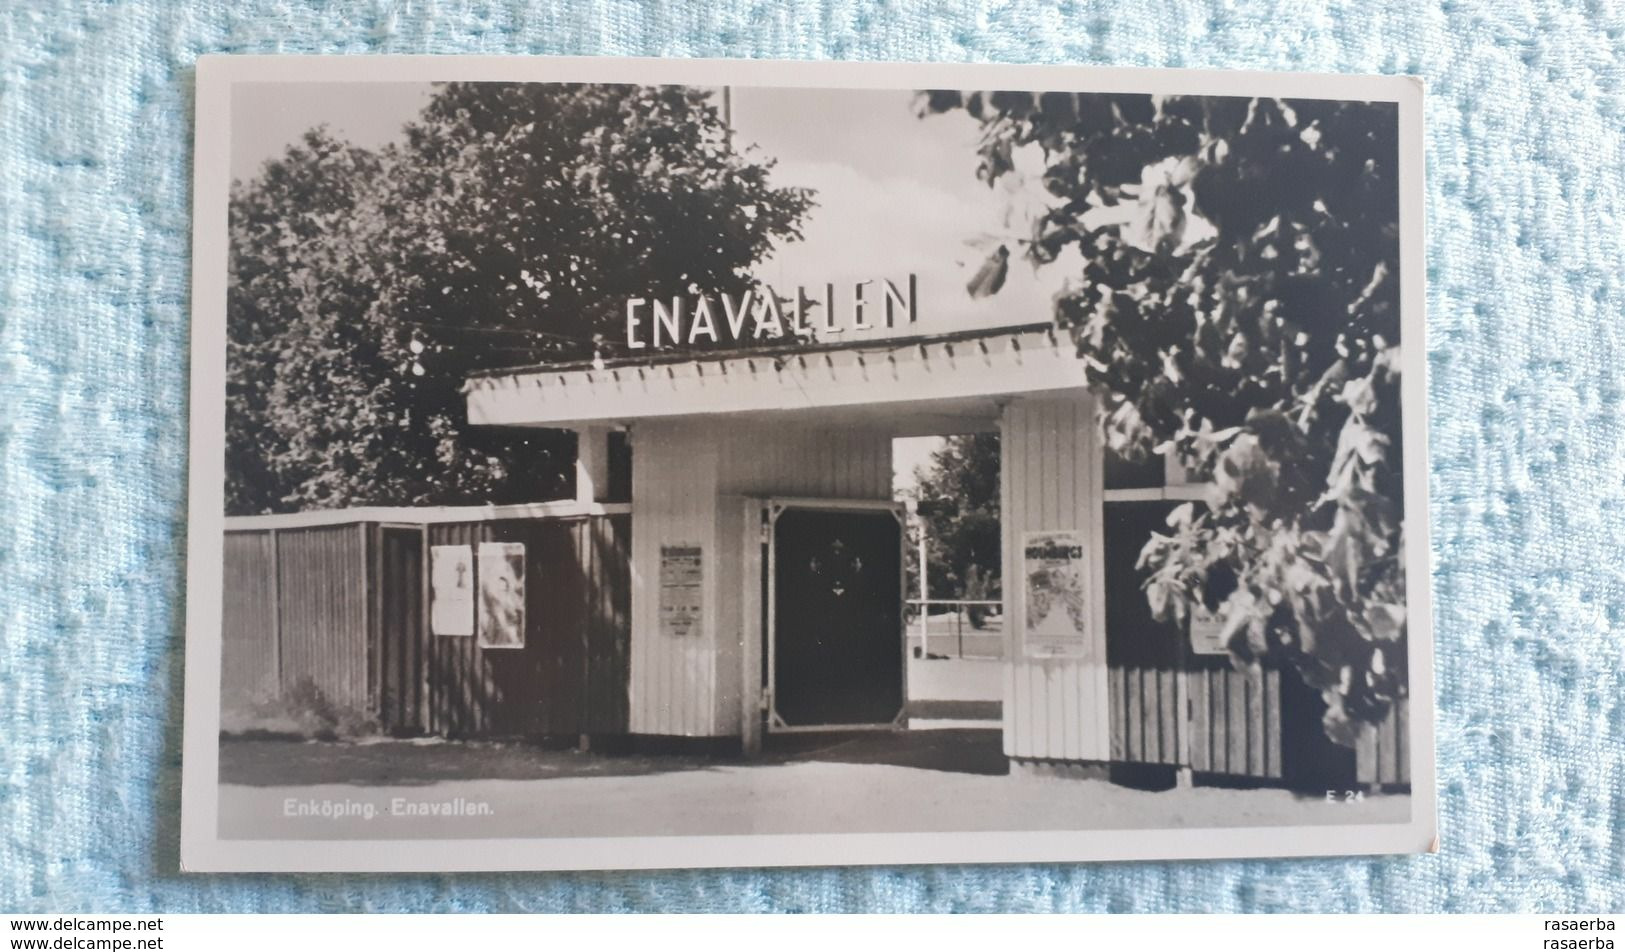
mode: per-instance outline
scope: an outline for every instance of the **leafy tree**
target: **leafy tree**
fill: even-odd
[[[324,307],[355,313],[364,309],[364,289],[358,288],[333,252],[343,246],[331,237],[350,220],[362,191],[379,175],[379,157],[336,140],[321,129],[311,131],[280,160],[268,164],[252,188],[237,187],[232,195],[230,226],[230,275],[227,307],[229,324],[227,361],[226,504],[228,512],[255,512],[272,508],[309,474],[275,457],[284,443],[267,411],[277,382],[280,352],[287,338]]]
[[[922,113],[964,109],[982,123],[980,176],[992,185],[1035,156],[1052,203],[1012,245],[1041,266],[1075,248],[1081,265],[1055,303],[1055,320],[1070,331],[1102,409],[1100,423],[1107,446],[1126,457],[1172,453],[1187,470],[1215,487],[1209,504],[1181,506],[1141,553],[1149,605],[1164,620],[1183,620],[1197,603],[1221,615],[1234,661],[1240,666],[1271,657],[1288,661],[1326,699],[1328,736],[1351,744],[1361,724],[1379,720],[1408,691],[1399,367],[1397,122],[1391,103],[1050,93],[922,93]]]
[[[983,600],[997,598],[1000,590],[1001,538],[999,507],[1000,440],[996,432],[950,436],[917,471],[918,496],[927,533],[927,559],[931,598]],[[971,616],[978,624],[986,611],[976,610]]]
[[[235,512],[358,505],[528,501],[557,495],[568,486],[572,444],[569,435],[468,426],[461,387],[470,372],[542,361],[614,355],[627,297],[741,293],[751,286],[750,269],[779,240],[795,240],[812,197],[805,190],[773,186],[770,160],[733,148],[726,125],[705,90],[668,86],[461,83],[444,85],[407,129],[404,143],[368,153],[318,131],[234,192],[231,215],[232,262],[229,322],[228,507]]]

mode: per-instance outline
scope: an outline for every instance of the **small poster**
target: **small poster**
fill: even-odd
[[[703,568],[702,547],[697,544],[661,545],[660,552],[660,576],[659,609],[661,632],[667,635],[683,638],[698,633],[703,615]]]
[[[1228,650],[1223,636],[1224,622],[1221,616],[1208,610],[1198,602],[1192,605],[1189,618],[1189,640],[1192,653],[1198,655],[1228,655]]]
[[[1026,655],[1034,657],[1081,657],[1088,654],[1086,600],[1086,579],[1084,569],[1084,544],[1081,532],[1065,530],[1024,533],[1023,539],[1024,617],[1024,640]]]
[[[456,636],[470,636],[474,635],[473,562],[473,547],[466,545],[436,545],[430,547],[431,565],[431,630],[435,635]]]
[[[523,648],[525,643],[525,544],[510,542],[482,542],[479,546],[479,586],[480,590],[479,643],[483,648]]]

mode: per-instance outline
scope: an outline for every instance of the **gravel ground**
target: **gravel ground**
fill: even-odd
[[[225,838],[286,839],[543,837],[841,832],[949,832],[1066,829],[1072,830],[1402,822],[1409,817],[1409,795],[1375,793],[1349,804],[1277,789],[1187,788],[1145,791],[1098,779],[1011,773],[998,749],[998,731],[945,730],[850,736],[798,737],[752,762],[725,758],[584,753],[512,743],[418,742],[329,743],[267,740],[226,740],[221,747],[220,831]]]

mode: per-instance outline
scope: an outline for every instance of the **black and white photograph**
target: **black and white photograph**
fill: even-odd
[[[183,862],[195,870],[459,870],[1149,859],[1422,852],[1436,847],[1422,317],[1420,86],[1409,79],[1105,69],[560,59],[211,57],[199,67]]]

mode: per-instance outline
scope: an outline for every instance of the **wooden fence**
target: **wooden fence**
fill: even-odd
[[[238,723],[293,697],[312,698],[347,719],[399,734],[425,732],[450,736],[619,734],[627,730],[631,527],[629,506],[556,506],[367,510],[228,519],[225,543],[222,679],[222,706]],[[525,621],[522,647],[486,648],[477,637],[437,635],[429,631],[429,546],[466,545],[476,548],[482,542],[516,542],[525,545]]]
[[[1304,789],[1345,789],[1351,786],[1408,786],[1410,759],[1406,750],[1408,703],[1401,699],[1381,724],[1364,729],[1354,749],[1331,742],[1322,730],[1323,702],[1293,671],[1263,666],[1237,671],[1226,654],[1196,654],[1186,628],[1156,621],[1150,614],[1136,565],[1139,550],[1152,531],[1166,531],[1164,520],[1172,502],[1140,502],[1109,505],[1106,529],[1107,646],[1111,759],[1116,762],[1181,767],[1212,777],[1280,783]]]

